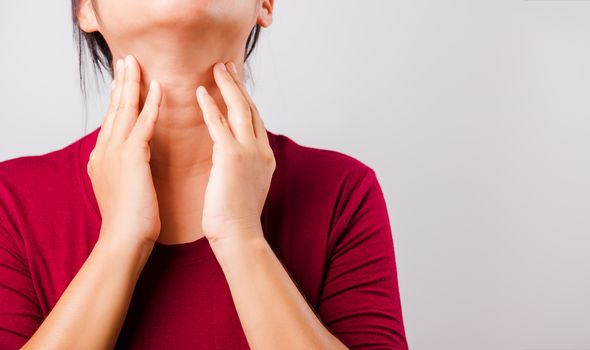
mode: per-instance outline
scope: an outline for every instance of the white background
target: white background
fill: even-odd
[[[255,83],[253,93],[269,131],[287,135],[303,145],[337,150],[358,158],[375,169],[386,196],[392,224],[407,335],[412,349],[590,349],[590,1],[428,0],[396,1],[277,0],[274,25],[264,32],[251,65]],[[77,83],[77,64],[72,42],[69,1],[13,1],[0,3],[0,160],[26,155],[47,153],[72,142],[99,126],[106,101],[95,97],[89,105],[88,126],[84,130],[84,112]]]

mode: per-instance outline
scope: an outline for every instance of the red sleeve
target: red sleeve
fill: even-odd
[[[351,349],[407,349],[408,345],[405,336],[398,286],[392,234],[386,203],[373,168],[367,167],[365,173],[358,181],[347,180],[341,190],[336,219],[329,236],[328,245],[327,271],[319,305],[319,313],[322,320],[335,336]]]
[[[0,344],[2,349],[16,349],[25,344],[38,328],[43,320],[27,264],[22,253],[15,235],[11,235],[0,223]]]

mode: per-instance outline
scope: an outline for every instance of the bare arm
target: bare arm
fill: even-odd
[[[364,188],[355,190],[349,200],[338,236],[344,238],[334,243],[329,262],[327,279],[317,315],[307,302],[265,239],[261,225],[260,218],[276,164],[263,122],[256,107],[244,86],[235,63],[214,65],[214,77],[227,107],[227,118],[205,88],[199,87],[195,93],[214,144],[213,166],[205,194],[202,224],[203,231],[226,277],[236,309],[250,347],[254,349],[344,349],[348,347],[407,349],[401,313],[391,231],[384,198],[372,168],[366,172],[371,178],[359,183]]]
[[[296,286],[262,235],[261,231],[257,234],[239,235],[239,237],[248,236],[257,237],[252,239],[230,238],[210,244],[222,268],[231,291],[233,300],[249,344],[254,349],[348,349],[345,345],[332,334],[322,323]]]
[[[214,78],[227,106],[227,119],[223,114],[210,94],[202,86],[195,91],[207,126],[214,143],[213,165],[205,193],[202,226],[205,234],[226,277],[238,315],[250,347],[256,349],[346,349],[345,345],[325,327],[298,289],[264,238],[260,217],[276,164],[262,120],[242,82],[234,63],[217,63],[214,67]]]
[[[147,245],[141,246],[114,244],[99,240],[86,261],[64,292],[55,306],[33,336],[22,349],[60,349],[69,348],[100,349],[113,348],[124,321],[135,285],[151,251],[151,247]]]
[[[115,344],[128,308],[135,285],[159,235],[161,226],[157,199],[150,168],[149,141],[153,135],[162,95],[159,84],[152,82],[142,110],[138,116],[141,74],[138,62],[131,56],[127,56],[123,66],[123,60],[117,60],[116,79],[113,88],[109,110],[98,135],[96,145],[89,158],[88,171],[103,220],[99,238],[88,258],[47,317],[24,348],[69,348],[112,348]]]

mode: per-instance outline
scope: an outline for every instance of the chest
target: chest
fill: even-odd
[[[147,263],[137,284],[116,347],[123,349],[248,349],[247,342],[224,275],[212,252],[202,249],[201,255],[181,260],[164,254],[156,256]]]
[[[202,229],[202,218],[204,199],[204,194],[206,183],[201,180],[189,185],[183,183],[178,185],[165,187],[164,186],[156,187],[158,198],[158,204],[161,222],[161,229],[158,241],[167,244],[175,244],[193,241],[203,236]]]

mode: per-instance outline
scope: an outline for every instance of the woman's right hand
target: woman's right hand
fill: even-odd
[[[99,240],[110,242],[116,245],[125,244],[153,244],[158,238],[161,227],[158,204],[150,167],[150,151],[149,142],[152,138],[159,111],[162,95],[161,88],[158,82],[152,81],[142,111],[139,113],[140,85],[141,74],[139,65],[133,56],[129,55],[124,60],[119,59],[116,64],[114,84],[111,94],[111,102],[97,138],[96,146],[90,154],[87,169],[100,210],[102,218],[102,224]]]

